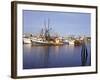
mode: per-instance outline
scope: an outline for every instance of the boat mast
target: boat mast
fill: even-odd
[[[44,29],[45,33],[45,38],[48,42],[50,39],[50,33],[49,22],[49,18],[48,20],[48,26],[44,21],[45,31]]]
[[[47,34],[49,41],[50,39],[50,30],[49,26],[50,20],[48,18],[48,29]]]

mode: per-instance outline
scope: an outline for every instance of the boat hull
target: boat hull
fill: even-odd
[[[56,43],[52,42],[54,43],[49,42],[37,41],[32,41],[32,45],[50,45],[48,46],[52,45],[56,46],[59,45],[63,45],[63,43]]]
[[[28,38],[24,38],[23,41],[24,44],[31,44],[31,40]]]

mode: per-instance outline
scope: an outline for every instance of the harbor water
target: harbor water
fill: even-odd
[[[84,55],[83,57],[82,54],[82,45],[78,46],[70,45],[54,46],[36,46],[29,44],[23,44],[23,69],[29,69],[44,68],[50,68],[65,67],[72,67],[87,66],[91,66],[91,46],[89,42],[87,45],[86,43],[87,53],[87,58],[84,58]],[[86,63],[82,63],[85,61],[83,60],[86,59],[85,62]]]

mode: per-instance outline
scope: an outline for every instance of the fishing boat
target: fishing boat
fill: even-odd
[[[29,38],[23,38],[23,43],[26,44],[31,44],[31,39]]]
[[[48,20],[48,24],[47,26],[45,22],[44,24],[44,28],[41,29],[40,34],[39,36],[35,37],[32,38],[31,41],[33,45],[63,45],[63,42],[59,37],[55,36],[57,37],[51,36],[50,32],[52,28],[49,27],[49,18]]]
[[[80,46],[82,44],[80,40],[70,40],[69,43],[69,45],[78,46]]]
[[[74,46],[75,45],[74,40],[70,40],[72,41],[69,41],[69,45],[73,45]]]
[[[63,45],[63,43],[58,43],[51,41],[42,41],[36,40],[32,40],[32,44],[35,45]]]

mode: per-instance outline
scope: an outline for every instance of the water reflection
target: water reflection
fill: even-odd
[[[82,66],[85,66],[87,62],[88,54],[87,48],[85,42],[83,42],[82,47],[81,54],[81,58]]]
[[[35,46],[24,44],[23,47],[23,69],[28,69],[41,68],[45,68],[60,67],[73,67],[82,65],[83,66],[90,66],[91,62],[91,52],[88,51],[92,51],[90,49],[90,44],[87,45],[83,44],[82,46],[71,46],[67,45],[59,46]]]
[[[44,49],[44,67],[48,67],[49,60],[48,62],[49,58],[49,54],[50,50],[49,52],[50,48],[49,46],[45,46]]]

